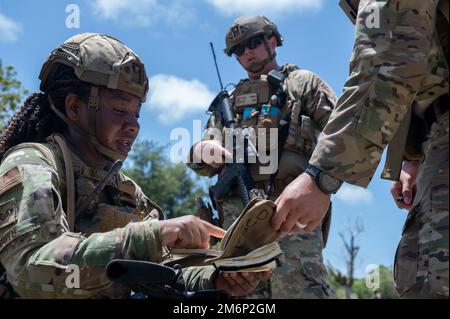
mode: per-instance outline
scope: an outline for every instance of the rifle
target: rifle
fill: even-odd
[[[81,218],[83,216],[87,213],[87,208],[91,203],[99,194],[112,177],[119,171],[123,164],[124,163],[120,160],[116,160],[112,165],[106,174],[99,182],[94,189],[90,195],[80,204],[76,210],[75,216],[77,216],[77,218]]]
[[[213,209],[210,203],[209,202],[205,203],[205,201],[200,197],[195,198],[198,216],[199,218],[221,228],[223,227],[223,223],[224,219],[223,215],[219,214],[215,214]],[[219,242],[219,239],[211,236],[210,241],[210,245],[213,246],[218,242]]]
[[[114,259],[107,264],[106,269],[106,275],[111,281],[128,287],[136,294],[132,295],[132,299],[229,299],[229,295],[224,292],[216,290],[203,290],[194,292],[188,291],[186,289],[180,266],[175,264],[174,268],[151,262],[143,261],[118,259]]]
[[[255,184],[248,171],[245,163],[234,163],[226,163],[219,176],[217,183],[209,188],[209,194],[213,203],[213,207],[217,209],[216,202],[222,200],[224,196],[229,190],[234,183],[237,183],[238,188],[244,208],[250,201],[250,191],[255,189]],[[229,129],[235,129],[234,117],[231,109],[230,98],[228,92],[224,87],[221,79],[213,44],[210,42],[212,52],[217,74],[220,82],[221,90],[209,106],[208,111],[214,113],[221,122],[223,126]],[[246,158],[247,150],[247,146],[251,143],[246,136],[244,142],[244,158]],[[236,141],[233,141],[233,159],[235,159],[236,151]]]

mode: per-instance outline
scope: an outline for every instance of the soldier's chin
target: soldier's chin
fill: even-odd
[[[249,64],[246,69],[247,69],[247,71],[254,73],[260,72],[261,70],[261,63],[259,62],[253,62]]]
[[[118,149],[120,150],[116,150],[116,152],[125,157],[127,157],[130,151],[122,150],[124,149]]]

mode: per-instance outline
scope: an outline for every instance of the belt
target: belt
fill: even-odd
[[[441,96],[432,103],[427,109],[424,114],[424,118],[428,133],[431,129],[431,126],[444,114],[449,111],[449,105],[450,101],[449,99],[449,95],[448,93]]]

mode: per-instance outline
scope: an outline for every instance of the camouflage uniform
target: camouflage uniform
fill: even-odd
[[[364,187],[368,185],[379,163],[384,148],[394,140],[395,134],[403,123],[410,127],[409,139],[402,157],[407,160],[422,159],[417,182],[417,193],[403,230],[403,235],[397,250],[394,274],[398,291],[402,297],[449,297],[448,240],[449,207],[448,198],[448,38],[448,1],[429,0],[387,1],[364,0],[360,2],[356,27],[356,37],[353,55],[350,63],[351,71],[343,92],[312,156],[310,163],[345,181]],[[374,11],[374,6],[380,10],[380,28],[371,28],[364,23]],[[428,135],[419,136],[418,131],[426,124],[432,127]],[[446,17],[438,11],[438,4],[446,7]],[[435,121],[423,120],[430,112],[436,117]],[[384,176],[397,179],[399,174],[390,174],[388,170]],[[408,123],[408,114],[412,109],[412,119]],[[418,136],[426,140],[421,146]]]
[[[300,69],[294,65],[284,65],[280,71],[288,75],[285,80],[288,96],[286,104],[281,109],[281,118],[290,113],[291,119],[287,141],[279,165],[279,172],[269,199],[274,200],[280,195],[284,188],[304,170],[316,143],[316,133],[324,127],[337,99],[328,85],[312,72]],[[327,282],[327,272],[323,262],[322,252],[323,246],[322,230],[319,226],[314,232],[290,235],[280,240],[280,245],[285,253],[285,262],[275,270],[270,282],[261,283],[260,287],[247,298],[326,298],[335,297]],[[243,208],[237,190],[232,189],[223,201],[224,228],[228,228],[241,212]],[[257,125],[243,119],[241,107],[236,106],[236,96],[242,85],[251,84],[252,80],[243,80],[236,87],[231,97],[236,123],[238,127]],[[270,180],[270,174],[260,175],[258,163],[250,163],[248,167],[257,188],[266,190]],[[191,163],[187,165],[200,175],[212,177],[219,172],[208,165],[201,163]],[[222,130],[222,125],[213,114],[209,120],[202,140],[210,140],[209,130],[215,128]]]
[[[130,290],[110,283],[105,274],[105,266],[111,259],[118,258],[159,262],[166,258],[166,250],[161,244],[158,218],[163,216],[161,209],[147,198],[134,182],[121,173],[115,173],[96,200],[75,216],[75,210],[92,191],[98,183],[106,174],[105,167],[90,167],[81,161],[73,146],[67,145],[61,135],[52,134],[46,143],[22,143],[10,149],[3,156],[0,165],[0,262],[6,273],[8,280],[18,295],[23,298],[113,298],[129,296]],[[99,144],[95,128],[99,103],[99,86],[121,90],[134,95],[144,102],[148,88],[148,81],[143,64],[136,54],[117,40],[105,35],[84,32],[69,39],[52,52],[42,68],[40,75],[42,91],[48,93],[56,66],[63,64],[73,69],[77,79],[89,83],[90,89],[88,104],[89,119],[88,132],[76,125],[57,109],[49,95],[49,104],[54,113],[85,138],[108,160],[124,159],[123,154],[119,154]],[[215,271],[212,267],[186,268],[183,274],[189,290],[212,288],[212,281]],[[77,266],[80,271],[80,288],[68,288],[66,281],[73,270],[71,265]]]
[[[50,157],[31,145],[19,145],[6,155],[0,166],[0,261],[7,273],[7,278],[21,298],[116,298],[129,296],[130,291],[111,283],[105,275],[105,266],[111,260],[117,258],[161,262],[166,256],[166,250],[160,242],[158,218],[162,216],[162,210],[144,195],[139,187],[121,172],[113,176],[100,197],[105,199],[94,203],[87,214],[76,219],[75,233],[69,231],[65,210],[66,184],[63,157],[54,142],[40,144],[47,149]],[[94,169],[87,166],[72,152],[75,173],[76,199],[77,205],[90,194],[99,180],[106,172],[101,169]],[[213,267],[198,267],[185,269],[184,274],[189,290],[212,289],[211,279],[214,272]],[[71,272],[65,272],[69,265],[77,265],[80,270],[80,289],[66,288],[66,280]]]

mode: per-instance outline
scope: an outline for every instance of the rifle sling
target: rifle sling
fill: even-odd
[[[55,134],[53,136],[54,141],[58,144],[63,156],[66,173],[67,200],[67,220],[69,228],[69,231],[74,232],[75,230],[75,183],[72,158],[69,149],[62,136]]]
[[[279,170],[279,165],[281,162],[281,158],[283,154],[284,150],[284,146],[288,138],[291,115],[287,114],[284,119],[280,122],[281,127],[282,126],[278,136],[278,166],[276,172],[272,174],[270,178],[270,182],[267,190],[266,191],[266,195],[269,196],[272,190],[276,180]]]

